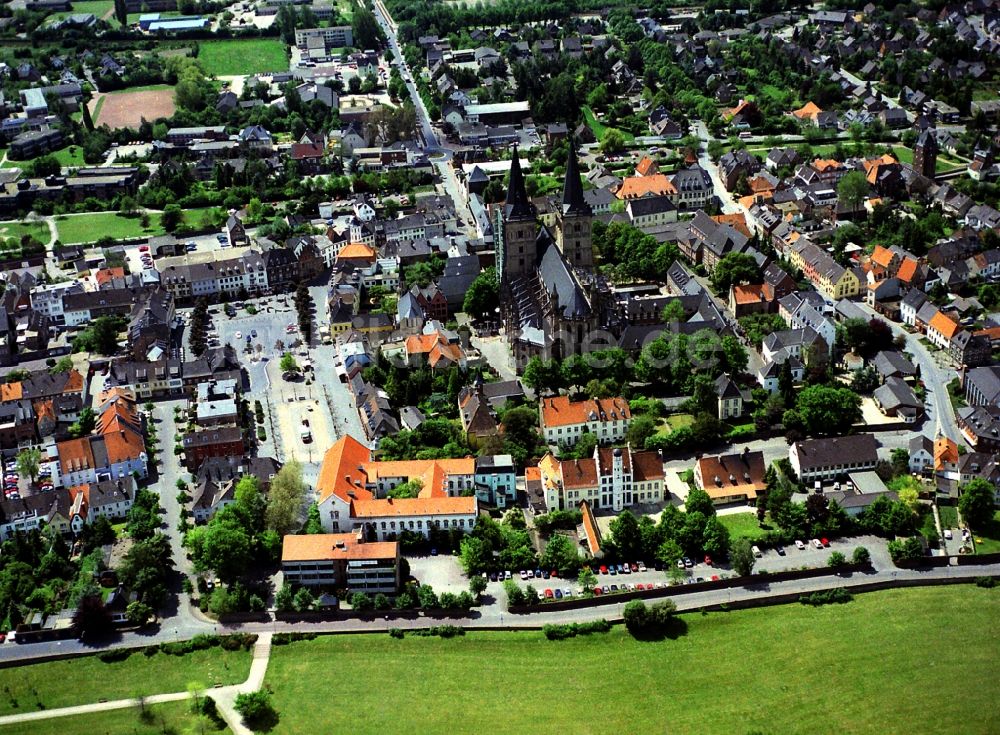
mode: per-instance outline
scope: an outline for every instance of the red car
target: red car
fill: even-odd
[[[830,543],[828,539],[824,538],[821,538],[821,542],[824,547],[830,547]]]
[[[552,589],[545,589],[544,592],[544,596],[549,599],[551,599],[555,596]]]
[[[704,563],[707,565],[711,566],[712,564],[712,560],[710,556],[709,555],[705,555],[704,559]]]
[[[595,587],[593,591],[593,592],[595,596],[599,596],[603,594],[601,588],[599,587]]]
[[[630,568],[633,573],[637,573],[638,571],[638,566],[636,563],[632,563],[631,565],[630,563]]]
[[[550,577],[554,578],[558,578],[558,571],[556,570],[552,570],[550,573]]]
[[[608,569],[606,565],[601,565],[599,569],[600,574],[604,575],[608,573]]]

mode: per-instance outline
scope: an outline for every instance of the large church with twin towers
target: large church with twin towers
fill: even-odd
[[[543,359],[562,358],[588,351],[590,334],[600,328],[609,305],[610,291],[605,281],[596,273],[592,232],[594,213],[585,198],[575,145],[570,143],[562,195],[555,209],[554,223],[550,226],[540,222],[537,209],[528,196],[517,148],[513,152],[506,200],[496,208],[494,230],[497,241],[496,261],[500,288],[501,318],[519,373],[534,355]]]

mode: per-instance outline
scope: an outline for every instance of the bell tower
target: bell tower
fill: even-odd
[[[526,193],[524,178],[521,169],[517,145],[513,149],[506,200],[502,209],[502,229],[498,261],[502,266],[501,281],[533,273],[537,265],[537,251],[536,242],[537,234],[536,211]]]
[[[566,168],[562,203],[556,214],[555,231],[557,245],[566,263],[572,268],[592,270],[594,266],[592,232],[593,210],[584,198],[582,182],[577,159],[575,141],[571,139]]]

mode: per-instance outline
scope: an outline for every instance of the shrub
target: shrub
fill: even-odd
[[[99,660],[106,663],[111,663],[123,661],[129,658],[133,652],[131,649],[116,649],[114,650],[106,651],[99,654],[98,655]]]
[[[924,553],[923,547],[920,541],[915,537],[911,537],[904,540],[894,539],[888,543],[888,551],[893,562],[898,564],[901,561],[914,561],[923,557]]]
[[[235,700],[234,707],[248,725],[252,726],[257,723],[261,723],[274,718],[275,712],[271,703],[269,693],[263,689],[258,691],[238,694]]]
[[[313,640],[317,637],[317,633],[297,632],[290,633],[275,633],[272,637],[272,645],[286,645],[292,642]]]
[[[595,621],[583,623],[559,624],[546,624],[543,628],[543,633],[548,640],[561,640],[574,637],[578,635],[585,635],[595,633],[605,633],[611,630],[611,625],[605,618]]]
[[[443,638],[448,638],[465,635],[465,629],[459,626],[446,625],[434,626],[430,628],[410,631],[410,634],[422,637],[430,637],[437,636]]]
[[[389,631],[390,637],[397,639],[404,639],[404,632],[402,629],[393,627]]]
[[[831,553],[828,559],[828,566],[832,568],[839,568],[844,566],[847,564],[847,560],[844,554],[838,551],[836,551]]]
[[[996,578],[988,576],[981,576],[976,578],[975,582],[978,587],[990,589],[994,588],[998,585],[998,581]]]
[[[857,565],[867,565],[871,563],[871,558],[869,550],[866,547],[860,546],[854,549],[852,556],[853,563]]]
[[[819,606],[827,604],[843,604],[853,600],[853,596],[845,588],[833,588],[835,589],[818,591],[807,595],[802,595],[799,599],[802,604],[814,606]]]

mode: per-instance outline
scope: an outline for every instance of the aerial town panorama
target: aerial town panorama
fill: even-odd
[[[614,0],[2,0],[0,25],[0,735],[251,735],[527,733],[790,735],[800,733],[1000,733],[1000,11],[1000,0],[681,0],[643,4]]]

